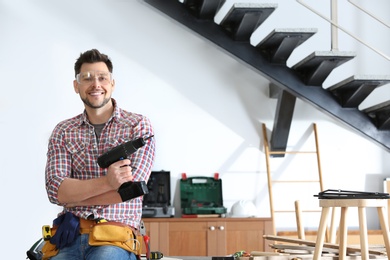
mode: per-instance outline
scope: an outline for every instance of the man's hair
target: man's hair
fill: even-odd
[[[74,68],[75,72],[75,76],[80,73],[80,70],[83,63],[90,63],[103,62],[107,65],[108,69],[112,74],[113,70],[113,66],[112,63],[110,59],[107,55],[101,53],[96,49],[92,49],[80,54],[80,56],[76,61]]]

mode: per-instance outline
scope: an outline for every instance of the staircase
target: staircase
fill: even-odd
[[[354,75],[326,89],[321,86],[333,70],[356,56],[354,52],[328,51],[316,51],[290,68],[285,63],[296,48],[318,32],[315,28],[292,29],[288,28],[276,28],[255,46],[250,43],[250,38],[253,33],[277,8],[277,4],[249,3],[235,3],[219,24],[214,23],[214,17],[219,9],[224,4],[225,0],[184,0],[182,4],[179,0],[144,0],[144,1],[210,41],[236,59],[256,70],[271,82],[270,85],[277,94],[278,102],[270,144],[270,148],[274,151],[286,151],[288,137],[292,120],[296,99],[299,98],[347,125],[365,137],[379,145],[386,150],[390,152],[390,100],[359,111],[359,106],[370,94],[374,89],[384,85],[390,83],[390,76],[383,76],[379,77],[371,76]]]

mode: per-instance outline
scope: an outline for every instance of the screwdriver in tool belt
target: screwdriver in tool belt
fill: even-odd
[[[143,220],[141,220],[140,223],[140,234],[142,235],[144,242],[144,243],[146,247],[146,259],[149,260],[151,255],[150,252],[150,239],[148,235],[147,237],[146,230]]]
[[[151,256],[150,248],[149,237],[150,236],[144,235],[143,236],[144,242],[146,246],[146,256],[147,260],[149,260]]]

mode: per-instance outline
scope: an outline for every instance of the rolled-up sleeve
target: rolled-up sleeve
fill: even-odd
[[[147,181],[149,178],[153,164],[155,155],[155,137],[151,137],[145,141],[145,145],[141,148],[137,152],[133,154],[131,158],[133,171],[134,181]],[[151,125],[150,120],[146,117],[142,117],[142,118],[138,125],[135,127],[134,132],[140,135],[139,137],[147,138],[153,136],[154,136],[154,131]]]
[[[63,137],[61,133],[58,129],[55,129],[52,134],[49,140],[47,156],[47,161],[45,171],[45,181],[46,189],[49,201],[54,204],[61,205],[58,200],[58,191],[59,187],[65,178],[69,177],[71,173],[71,166],[70,157],[65,147]]]

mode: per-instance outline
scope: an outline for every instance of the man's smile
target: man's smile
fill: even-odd
[[[104,91],[93,91],[88,93],[90,94],[88,95],[95,96],[104,95]]]

